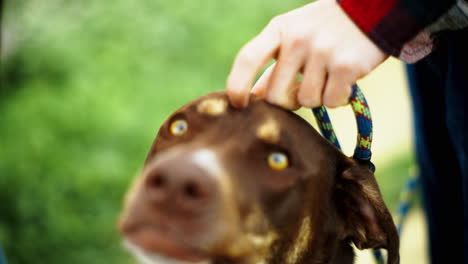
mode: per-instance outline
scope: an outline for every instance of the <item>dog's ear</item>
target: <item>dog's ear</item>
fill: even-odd
[[[334,194],[337,211],[344,224],[345,228],[344,232],[345,238],[350,239],[359,249],[374,248],[372,249],[385,248],[388,252],[388,264],[399,264],[399,239],[397,230],[390,214],[382,198],[380,191],[373,173],[366,164],[361,164],[353,160],[350,165],[339,173]]]

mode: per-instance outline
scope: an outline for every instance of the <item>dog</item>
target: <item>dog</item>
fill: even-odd
[[[186,263],[215,264],[350,264],[354,262],[353,244],[359,249],[387,249],[389,264],[399,264],[399,237],[391,216],[383,200],[373,173],[366,165],[344,155],[320,135],[310,124],[294,113],[270,104],[253,95],[246,109],[237,109],[231,106],[225,92],[215,92],[202,97],[182,107],[170,116],[161,127],[145,161],[141,174],[135,180],[126,197],[124,207],[118,226],[128,248],[144,263],[181,264]]]

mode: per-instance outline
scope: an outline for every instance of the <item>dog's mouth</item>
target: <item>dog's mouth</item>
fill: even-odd
[[[206,253],[174,238],[170,235],[151,226],[142,226],[142,227],[132,229],[126,236],[126,246],[141,259],[142,259],[143,263],[154,264],[210,264],[209,257]]]
[[[207,260],[196,262],[189,262],[181,260],[171,258],[161,254],[148,251],[134,244],[128,240],[125,240],[124,243],[127,249],[131,251],[138,259],[143,264],[209,264],[213,263],[209,260]]]

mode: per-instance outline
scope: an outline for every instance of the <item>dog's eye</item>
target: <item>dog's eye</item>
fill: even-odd
[[[273,152],[271,153],[270,153],[267,159],[268,164],[272,169],[280,171],[286,169],[289,165],[289,161],[287,155],[281,152]]]
[[[178,119],[178,120],[173,121],[170,126],[170,131],[172,135],[176,136],[180,136],[186,133],[188,129],[188,125],[186,121],[182,119]]]

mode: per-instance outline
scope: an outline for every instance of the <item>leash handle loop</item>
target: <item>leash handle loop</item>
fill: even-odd
[[[354,158],[364,161],[370,161],[372,155],[371,150],[373,131],[372,120],[371,115],[367,101],[364,96],[362,92],[356,84],[352,88],[352,93],[350,99],[350,104],[354,112],[358,130],[357,137],[357,142],[354,153]]]
[[[372,119],[368,104],[362,92],[357,85],[353,85],[349,102],[353,110],[357,125],[357,141],[353,157],[357,160],[364,163],[368,163],[369,167],[372,171],[375,171],[375,166],[370,161],[372,155],[371,150],[373,132],[372,131]],[[320,130],[323,136],[338,148],[341,149],[341,147],[334,131],[330,118],[326,109],[323,105],[312,109]]]
[[[369,168],[372,172],[375,172],[375,166],[370,160],[372,155],[371,150],[373,131],[372,120],[371,115],[367,101],[359,87],[357,85],[353,85],[351,95],[349,101],[354,113],[357,125],[357,141],[353,157],[356,160],[361,163],[367,164]],[[323,136],[338,148],[341,149],[338,139],[334,131],[330,118],[326,109],[323,105],[312,109],[320,130]],[[382,252],[379,250],[373,250],[374,258],[378,264],[384,264],[384,258]]]

